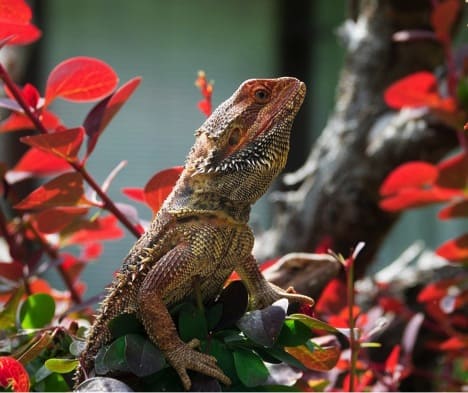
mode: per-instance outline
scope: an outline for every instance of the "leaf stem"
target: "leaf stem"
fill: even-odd
[[[139,238],[141,234],[137,227],[133,225],[108,196],[89,173],[84,166],[76,162],[70,162],[69,162],[73,169],[81,174],[83,178],[102,200],[104,204],[104,208],[109,211],[137,238]],[[41,134],[47,134],[48,132],[46,128],[35,112],[31,109],[25,100],[21,92],[13,81],[5,68],[0,63],[0,77],[11,92],[15,99],[22,108],[24,112]]]

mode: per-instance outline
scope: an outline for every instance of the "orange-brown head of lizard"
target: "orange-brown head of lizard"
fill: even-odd
[[[276,175],[283,169],[286,162],[289,149],[290,130],[294,119],[303,101],[305,94],[305,84],[296,78],[284,77],[275,79],[253,79],[245,81],[232,96],[217,108],[196,133],[197,140],[187,159],[186,166],[187,182],[197,182],[197,190],[202,185],[203,192],[216,194],[233,202],[252,204],[264,193]]]

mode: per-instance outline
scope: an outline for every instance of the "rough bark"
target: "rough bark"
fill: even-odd
[[[425,40],[397,43],[392,41],[392,35],[397,31],[409,29],[430,29],[429,19],[431,6],[430,0],[399,1],[395,0],[366,0],[360,2],[357,20],[346,20],[340,31],[347,53],[337,89],[336,103],[325,129],[313,147],[305,164],[298,171],[284,176],[283,181],[288,189],[271,195],[275,203],[274,221],[271,229],[259,236],[254,252],[260,260],[294,251],[313,251],[325,237],[331,238],[333,251],[348,255],[350,250],[360,241],[366,241],[366,246],[359,259],[358,271],[360,275],[372,260],[382,241],[399,216],[380,210],[378,190],[383,180],[390,171],[402,163],[412,160],[437,161],[458,144],[455,133],[426,113],[408,116],[390,111],[383,101],[383,93],[386,87],[403,76],[421,70],[433,70],[444,63],[442,47],[434,41]]]

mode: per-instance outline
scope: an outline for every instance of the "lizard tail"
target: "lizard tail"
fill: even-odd
[[[113,290],[104,300],[101,305],[100,310],[96,319],[91,327],[86,339],[86,345],[79,358],[79,364],[73,379],[74,383],[74,390],[83,381],[90,377],[90,375],[94,368],[95,358],[100,348],[110,342],[112,337],[108,324],[113,318],[121,313],[123,303],[119,295],[120,291]]]
[[[103,319],[101,313],[92,326],[88,335],[85,348],[80,355],[79,360],[79,364],[73,379],[74,383],[74,389],[76,389],[79,384],[88,378],[94,367],[95,358],[100,348],[109,342],[111,338],[111,333],[107,325],[109,319]]]

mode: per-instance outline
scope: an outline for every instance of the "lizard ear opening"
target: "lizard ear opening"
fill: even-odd
[[[242,135],[240,128],[236,127],[231,132],[228,140],[228,144],[233,147],[234,146],[238,145],[239,141],[240,142]]]

